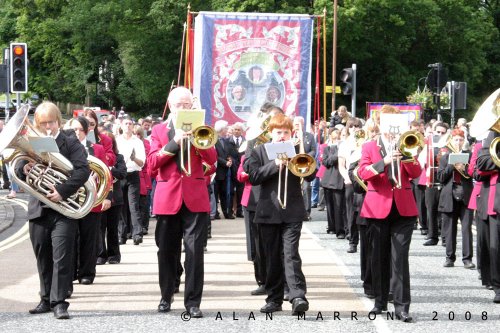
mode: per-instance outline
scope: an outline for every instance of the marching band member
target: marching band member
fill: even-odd
[[[495,294],[493,301],[495,303],[500,303],[500,223],[498,213],[500,213],[500,193],[498,187],[498,172],[500,167],[495,164],[491,155],[489,152],[492,141],[496,138],[500,136],[500,133],[491,130],[487,138],[483,141],[483,145],[477,160],[477,167],[479,171],[497,171],[491,175],[489,184],[488,207],[488,219],[486,224],[479,230],[486,243],[485,246],[490,250],[486,253],[482,253],[481,266],[481,277],[487,278],[487,273],[489,273],[490,282]],[[495,103],[493,107],[500,109],[500,93],[496,99]],[[488,188],[486,182],[483,182],[483,187]]]
[[[89,214],[78,220],[78,228],[76,240],[75,255],[75,278],[82,284],[88,285],[93,283],[96,275],[97,251],[101,217],[103,212],[111,207],[111,203],[112,193],[108,193],[108,198],[104,199],[103,203],[93,208]],[[87,119],[82,116],[71,119],[68,123],[69,128],[75,131],[77,137],[80,142],[86,149],[89,155],[95,156],[106,164],[106,157],[104,149],[101,145],[87,141],[87,136],[89,129],[89,125]]]
[[[396,318],[407,323],[412,321],[409,311],[411,299],[410,292],[409,251],[413,229],[418,214],[409,179],[417,177],[420,173],[420,164],[414,158],[402,161],[402,154],[393,147],[397,138],[381,126],[381,135],[378,140],[365,143],[362,147],[362,152],[359,164],[359,176],[368,183],[368,190],[359,216],[366,218],[369,225],[371,236],[373,289],[375,296],[375,305],[371,312],[379,314],[387,310],[387,305],[392,272],[394,282],[392,288]],[[389,176],[390,172],[398,167],[400,168],[400,180],[401,188],[395,187],[392,180]],[[398,109],[389,105],[385,105],[380,109],[381,116],[386,113],[399,113]]]
[[[264,313],[270,313],[282,310],[282,304],[284,296],[284,277],[289,289],[289,299],[292,304],[292,313],[300,313],[308,310],[309,304],[305,297],[306,291],[306,281],[301,267],[302,263],[298,249],[303,217],[306,211],[301,192],[300,178],[291,173],[288,177],[288,182],[283,181],[282,188],[287,184],[288,192],[288,203],[285,209],[281,208],[276,194],[279,185],[279,172],[284,180],[287,165],[287,161],[281,159],[269,160],[264,144],[252,150],[247,162],[250,184],[261,186],[254,222],[259,224],[260,238],[263,244],[266,263],[266,277],[265,286],[267,294],[266,305],[259,310]],[[291,133],[293,128],[292,121],[283,114],[277,114],[270,120],[268,129],[272,137],[272,142],[283,142],[291,139]],[[309,176],[304,178],[306,182],[315,178],[315,171]]]
[[[161,300],[158,308],[158,312],[167,312],[171,310],[172,297],[174,293],[178,259],[180,255],[182,238],[184,240],[186,257],[185,264],[186,275],[184,299],[184,305],[191,317],[198,318],[203,316],[200,307],[203,289],[204,277],[204,249],[203,245],[206,234],[206,221],[210,206],[203,170],[202,160],[211,165],[215,163],[217,156],[214,148],[200,150],[191,145],[190,154],[192,175],[188,176],[181,171],[180,160],[180,150],[181,140],[189,140],[190,133],[173,127],[178,110],[191,108],[193,104],[193,98],[191,93],[186,87],[177,87],[170,92],[167,102],[171,111],[170,122],[158,125],[153,128],[151,136],[151,150],[148,156],[148,162],[151,173],[158,172],[156,189],[154,199],[153,213],[157,216],[157,223],[155,233],[155,240],[158,248],[159,281],[161,292]]]
[[[470,152],[462,150],[465,138],[463,131],[455,129],[451,133],[451,138],[450,143],[453,149],[443,155],[439,162],[439,167],[437,175],[438,180],[443,186],[440,194],[438,211],[442,213],[442,232],[446,240],[446,259],[444,267],[453,267],[456,259],[456,249],[457,227],[458,219],[460,218],[462,229],[462,260],[464,264],[464,268],[472,269],[476,266],[472,263],[473,249],[472,228],[473,212],[468,207],[473,185],[472,179],[467,173],[465,164],[459,163],[452,165],[447,162],[451,152],[455,152],[468,153],[470,159]]]
[[[53,309],[55,319],[68,319],[69,315],[67,311],[69,304],[66,300],[73,279],[73,254],[76,234],[78,226],[78,221],[65,216],[45,205],[34,197],[30,196],[28,207],[29,233],[36,259],[40,282],[40,293],[41,301],[37,306],[29,311],[32,315],[49,312]],[[61,154],[72,163],[73,171],[66,181],[54,187],[52,192],[47,194],[47,198],[56,203],[67,198],[75,193],[89,178],[90,174],[85,149],[74,135],[60,131],[62,119],[60,111],[56,105],[50,102],[44,102],[36,108],[34,119],[35,126],[41,133],[45,133],[55,139]],[[17,174],[22,178],[29,173],[33,164],[29,163],[16,170]]]
[[[324,189],[325,197],[325,201],[327,212],[327,221],[328,225],[327,229],[327,233],[332,234],[336,233],[338,237],[344,234],[345,199],[344,194],[344,182],[342,177],[339,172],[338,165],[338,143],[340,134],[340,130],[334,129],[330,135],[329,145],[324,149],[322,163],[325,168],[323,176],[321,179],[321,185]]]

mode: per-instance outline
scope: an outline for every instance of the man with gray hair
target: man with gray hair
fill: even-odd
[[[226,138],[228,130],[228,122],[224,120],[219,120],[214,124],[214,128],[218,135],[218,140],[215,146],[217,153],[217,165],[214,183],[214,191],[216,202],[216,208],[218,200],[220,203],[221,209],[226,219],[234,219],[231,202],[232,202],[230,187],[231,185],[231,175],[233,163],[233,159],[230,154],[231,148],[228,139]],[[219,219],[220,217],[218,210],[216,209],[215,219]]]
[[[232,183],[231,192],[234,194],[231,196],[236,197],[236,217],[242,218],[243,214],[241,202],[242,196],[243,194],[244,184],[238,181],[236,175],[241,161],[241,157],[245,152],[240,152],[240,148],[246,140],[242,135],[243,129],[243,123],[237,122],[232,125],[232,136],[228,140],[230,144],[231,148],[230,154],[234,162],[232,166]]]

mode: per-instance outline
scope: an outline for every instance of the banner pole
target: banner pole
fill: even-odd
[[[327,115],[326,111],[327,107],[326,84],[326,79],[327,75],[326,70],[326,21],[326,12],[327,14],[326,7],[325,7],[323,11],[323,32],[322,30],[323,36],[323,108],[324,120],[327,121]]]
[[[337,38],[337,0],[334,0],[334,14],[333,25],[334,23],[333,30],[333,44],[332,51],[333,55],[332,62],[332,90],[333,88],[332,95],[332,114],[335,110],[335,103],[336,95],[335,91],[336,85],[336,61],[337,56],[336,52]]]

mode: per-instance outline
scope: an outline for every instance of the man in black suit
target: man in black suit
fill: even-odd
[[[261,189],[256,211],[254,222],[259,224],[259,230],[266,262],[266,273],[265,288],[267,293],[266,304],[259,311],[266,313],[281,311],[284,294],[284,278],[289,288],[289,299],[292,304],[292,313],[303,313],[309,309],[309,304],[305,297],[307,288],[305,278],[301,268],[302,264],[298,248],[305,209],[303,200],[300,195],[301,191],[300,178],[289,172],[287,185],[287,193],[284,193],[288,160],[277,159],[269,161],[264,144],[251,151],[248,161],[249,180],[252,185],[260,185]],[[283,114],[277,114],[270,121],[268,129],[271,134],[273,143],[291,140],[292,121]],[[280,174],[281,172],[281,195],[287,195],[287,203],[283,209],[277,197]],[[315,171],[305,179],[311,181],[315,176]]]
[[[40,282],[40,291],[41,301],[34,309],[28,310],[32,314],[37,314],[49,312],[53,309],[54,315],[57,319],[69,319],[67,309],[70,303],[66,302],[73,277],[73,255],[75,238],[78,225],[78,221],[63,215],[38,200],[34,196],[30,196],[28,207],[29,233],[36,259]],[[66,181],[54,187],[50,193],[45,196],[54,203],[65,200],[76,192],[89,178],[90,174],[85,147],[79,142],[74,133],[67,133],[59,130],[62,120],[60,111],[54,103],[44,102],[38,106],[35,112],[35,126],[41,133],[45,133],[49,136],[54,137],[61,154],[71,162],[73,170]],[[28,163],[19,167],[16,171],[20,177],[25,177],[30,171],[34,164]]]
[[[457,227],[459,217],[462,227],[462,259],[465,268],[470,269],[476,268],[472,262],[473,248],[472,228],[473,216],[473,211],[468,206],[472,191],[472,178],[468,175],[464,164],[458,163],[454,165],[447,162],[452,151],[449,151],[440,158],[437,176],[438,181],[443,185],[440,195],[438,211],[442,213],[442,232],[446,240],[446,260],[443,267],[453,267],[456,259]],[[470,158],[470,151],[462,151],[465,138],[465,134],[462,130],[456,129],[451,132],[451,144],[455,152],[468,153]]]
[[[242,218],[243,214],[241,202],[244,187],[244,183],[239,182],[236,177],[240,162],[244,152],[240,152],[240,148],[246,140],[245,139],[242,134],[243,128],[243,124],[240,122],[236,122],[231,126],[233,135],[228,139],[230,146],[230,155],[232,159],[233,163],[231,168],[232,180],[232,184],[231,184],[234,188],[234,196],[236,199],[236,217]]]
[[[317,148],[316,141],[312,133],[306,132],[304,126],[304,118],[300,116],[296,116],[293,120],[293,124],[294,130],[293,136],[299,141],[299,146],[303,143],[304,149],[304,153],[309,155],[316,159],[316,150]],[[311,186],[311,182],[305,180],[302,184],[302,191],[304,199],[304,203],[306,208],[306,213],[303,220],[308,221],[310,220],[311,206],[312,205],[311,198],[311,194],[312,190]]]
[[[231,181],[233,171],[232,167],[234,162],[231,156],[231,145],[226,137],[228,129],[228,121],[220,120],[214,124],[214,128],[218,135],[218,140],[215,146],[217,154],[217,164],[215,177],[214,190],[216,201],[220,201],[220,205],[223,213],[226,219],[235,219],[232,210]],[[216,212],[215,219],[219,218],[219,214],[216,207],[217,214]]]

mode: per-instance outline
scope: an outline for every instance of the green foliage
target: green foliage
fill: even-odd
[[[183,29],[189,2],[193,11],[223,11],[322,14],[325,7],[327,11],[327,80],[330,85],[331,71],[333,20],[333,0],[123,0],[0,0],[0,46],[5,47],[13,40],[29,43],[30,71],[30,90],[45,98],[65,102],[83,103],[87,97],[104,107],[125,105],[128,110],[146,113],[161,113],[172,81],[177,81]],[[358,65],[358,105],[363,105],[365,101],[402,101],[407,95],[413,95],[419,78],[427,76],[429,63],[441,62],[447,68],[449,80],[468,82],[468,103],[471,115],[487,95],[500,85],[500,1],[462,0],[339,0],[337,63],[337,73],[354,63]],[[337,101],[348,103],[341,95]]]

